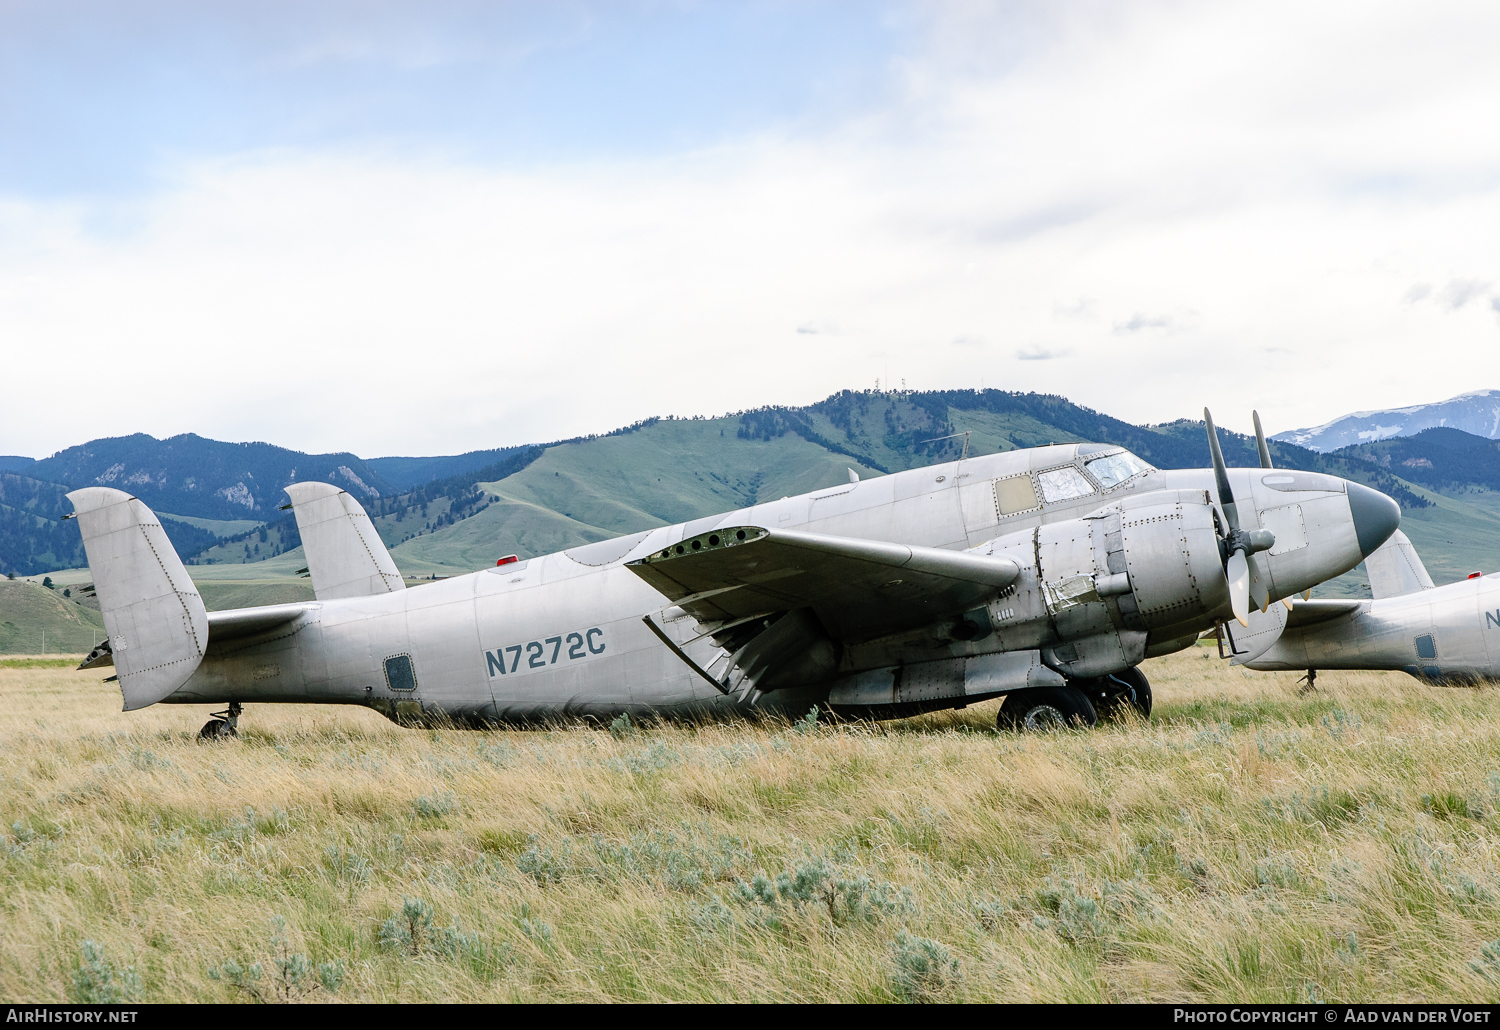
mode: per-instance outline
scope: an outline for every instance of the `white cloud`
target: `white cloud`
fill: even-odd
[[[652,414],[707,414],[770,403],[805,403],[893,371],[915,389],[977,386],[1051,391],[1131,421],[1165,422],[1210,405],[1238,430],[1257,406],[1270,430],[1500,383],[1495,320],[1477,304],[1412,304],[1411,282],[1499,281],[1500,137],[1482,131],[1500,98],[1500,70],[1487,50],[1500,10],[1481,5],[1348,9],[1248,4],[1097,7],[1088,18],[1042,13],[996,68],[982,54],[1006,25],[963,7],[935,17],[928,48],[901,66],[902,87],[888,109],[815,139],[772,133],[706,152],[536,169],[490,169],[428,153],[284,151],[200,161],[179,169],[175,187],[112,216],[112,233],[93,232],[101,211],[88,203],[0,203],[0,335],[6,350],[0,452],[40,454],[99,434],[187,432],[365,454],[450,452],[606,429]],[[959,338],[992,341],[986,348],[937,348]]]
[[[1490,282],[1476,279],[1454,279],[1448,283],[1442,293],[1441,300],[1444,306],[1455,311],[1463,308],[1472,300],[1479,298],[1489,291]]]
[[[1046,361],[1069,356],[1072,351],[1054,349],[1038,346],[1027,347],[1016,351],[1016,359],[1022,361]]]
[[[1169,316],[1161,315],[1148,315],[1137,313],[1125,321],[1114,323],[1113,332],[1117,334],[1129,334],[1154,329],[1169,329],[1173,327],[1173,321]]]

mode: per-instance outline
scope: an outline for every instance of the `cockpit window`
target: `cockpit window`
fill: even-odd
[[[1128,451],[1124,451],[1087,461],[1086,467],[1103,488],[1109,488],[1144,472],[1151,471],[1152,467]]]
[[[1041,486],[1044,500],[1049,503],[1057,502],[1087,495],[1094,492],[1094,488],[1084,476],[1075,468],[1070,465],[1060,468],[1040,473],[1037,478]]]

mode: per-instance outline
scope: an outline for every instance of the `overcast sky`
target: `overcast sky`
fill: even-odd
[[[986,387],[1051,392],[1135,423],[1197,416],[1207,403],[1223,426],[1247,431],[1252,406],[1273,434],[1353,411],[1431,401],[1500,383],[1500,6],[1492,3],[723,3],[82,3],[0,0],[0,452],[41,456],[99,435],[187,433],[365,455],[450,453],[605,430],[651,415],[711,415],[768,404],[804,404],[879,380],[918,389]]]

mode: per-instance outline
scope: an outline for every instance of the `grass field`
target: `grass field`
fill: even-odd
[[[993,732],[994,704],[885,725],[727,725],[477,732],[403,730],[362,709],[251,706],[238,741],[201,745],[193,736],[206,711],[165,705],[121,715],[118,693],[92,672],[0,667],[0,998],[10,1001],[119,998],[171,1001],[295,998],[341,1000],[1039,1000],[1500,1000],[1500,729],[1500,695],[1489,689],[1434,689],[1395,674],[1323,674],[1317,694],[1298,695],[1294,677],[1232,671],[1200,648],[1147,664],[1159,701],[1153,720],[1034,738]]]

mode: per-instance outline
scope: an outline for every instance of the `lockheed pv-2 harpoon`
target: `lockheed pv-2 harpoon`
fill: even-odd
[[[202,732],[232,734],[244,703],[359,703],[402,723],[492,724],[578,718],[807,712],[812,705],[844,717],[897,717],[1004,696],[1000,722],[1033,728],[1095,719],[1128,706],[1149,715],[1151,687],[1137,667],[1144,659],[1180,650],[1221,621],[1247,615],[1353,568],[1397,530],[1400,509],[1382,493],[1328,475],[1225,468],[1210,421],[1213,470],[1158,471],[1119,446],[1068,444],[990,454],[845,484],[728,513],[603,541],[409,589],[359,503],[330,483],[308,482],[288,486],[316,601],[208,613],[152,511],[125,492],[96,486],[71,492],[109,638],[83,667],[114,664],[127,711],[155,703],[228,704]]]

